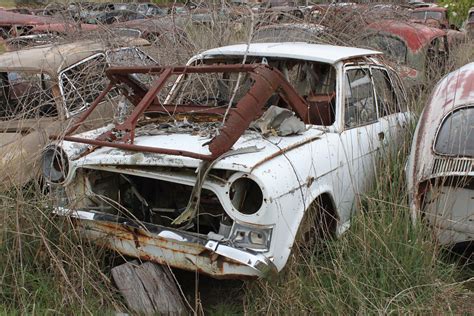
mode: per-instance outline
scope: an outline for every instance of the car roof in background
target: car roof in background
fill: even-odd
[[[7,52],[0,55],[0,71],[17,71],[46,72],[55,77],[63,69],[68,67],[80,61],[93,55],[114,47],[143,46],[150,43],[143,39],[121,37],[112,43],[107,43],[104,41],[99,41],[87,40],[64,44],[52,44],[34,47],[12,52]]]

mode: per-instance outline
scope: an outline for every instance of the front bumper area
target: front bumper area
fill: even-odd
[[[232,278],[249,278],[264,277],[277,273],[277,269],[273,262],[261,254],[248,250],[239,249],[231,246],[226,242],[209,239],[205,236],[182,231],[154,224],[139,222],[113,215],[89,210],[74,210],[58,207],[54,209],[54,214],[71,218],[76,226],[85,236],[94,242],[128,256],[134,257],[185,270],[194,271],[217,278],[227,279]]]

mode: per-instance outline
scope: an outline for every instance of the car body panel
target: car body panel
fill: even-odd
[[[474,239],[472,222],[473,206],[471,200],[467,203],[462,203],[465,199],[466,194],[473,194],[467,191],[468,187],[450,183],[458,178],[467,181],[473,177],[472,169],[473,161],[472,157],[460,155],[447,155],[437,154],[434,150],[435,142],[440,126],[451,114],[463,109],[469,109],[474,103],[474,63],[470,63],[447,75],[436,85],[423,112],[415,132],[413,144],[407,165],[407,179],[412,217],[415,219],[426,213],[429,220],[429,224],[437,227],[436,232],[441,243],[449,245]],[[430,206],[424,201],[432,201]],[[441,209],[437,208],[442,205],[446,208]]]

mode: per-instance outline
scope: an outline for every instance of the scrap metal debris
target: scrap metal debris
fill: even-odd
[[[303,121],[302,121],[296,116],[294,112],[288,109],[282,108],[272,105],[259,119],[252,123],[251,128],[257,129],[261,131],[265,135],[271,134],[281,136],[286,136],[305,133],[306,127]]]
[[[200,123],[189,121],[186,118],[182,121],[178,121],[163,123],[153,123],[145,125],[139,128],[137,128],[136,133],[137,136],[147,136],[160,135],[172,133],[198,135],[204,138],[212,138],[217,135],[218,130],[221,125],[220,122],[202,122]]]

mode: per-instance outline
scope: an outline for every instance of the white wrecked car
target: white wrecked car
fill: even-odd
[[[407,167],[407,179],[412,217],[417,218],[421,214],[429,225],[433,228],[437,238],[442,245],[453,245],[474,241],[474,189],[473,185],[474,163],[474,63],[470,63],[444,77],[435,87],[419,121],[414,137],[412,148]]]
[[[71,128],[60,140],[45,150],[42,170],[53,188],[64,189],[65,195],[55,212],[72,218],[89,237],[123,254],[221,278],[258,277],[284,268],[298,234],[306,243],[328,234],[339,235],[349,228],[358,197],[369,188],[374,177],[376,156],[383,146],[397,141],[407,124],[407,106],[399,78],[377,60],[378,52],[363,49],[299,43],[265,43],[222,47],[207,51],[191,59],[186,67],[134,67],[111,68],[107,72],[112,87],[120,88],[124,97],[123,107],[127,113],[115,124],[90,132],[72,136],[76,128]]]

